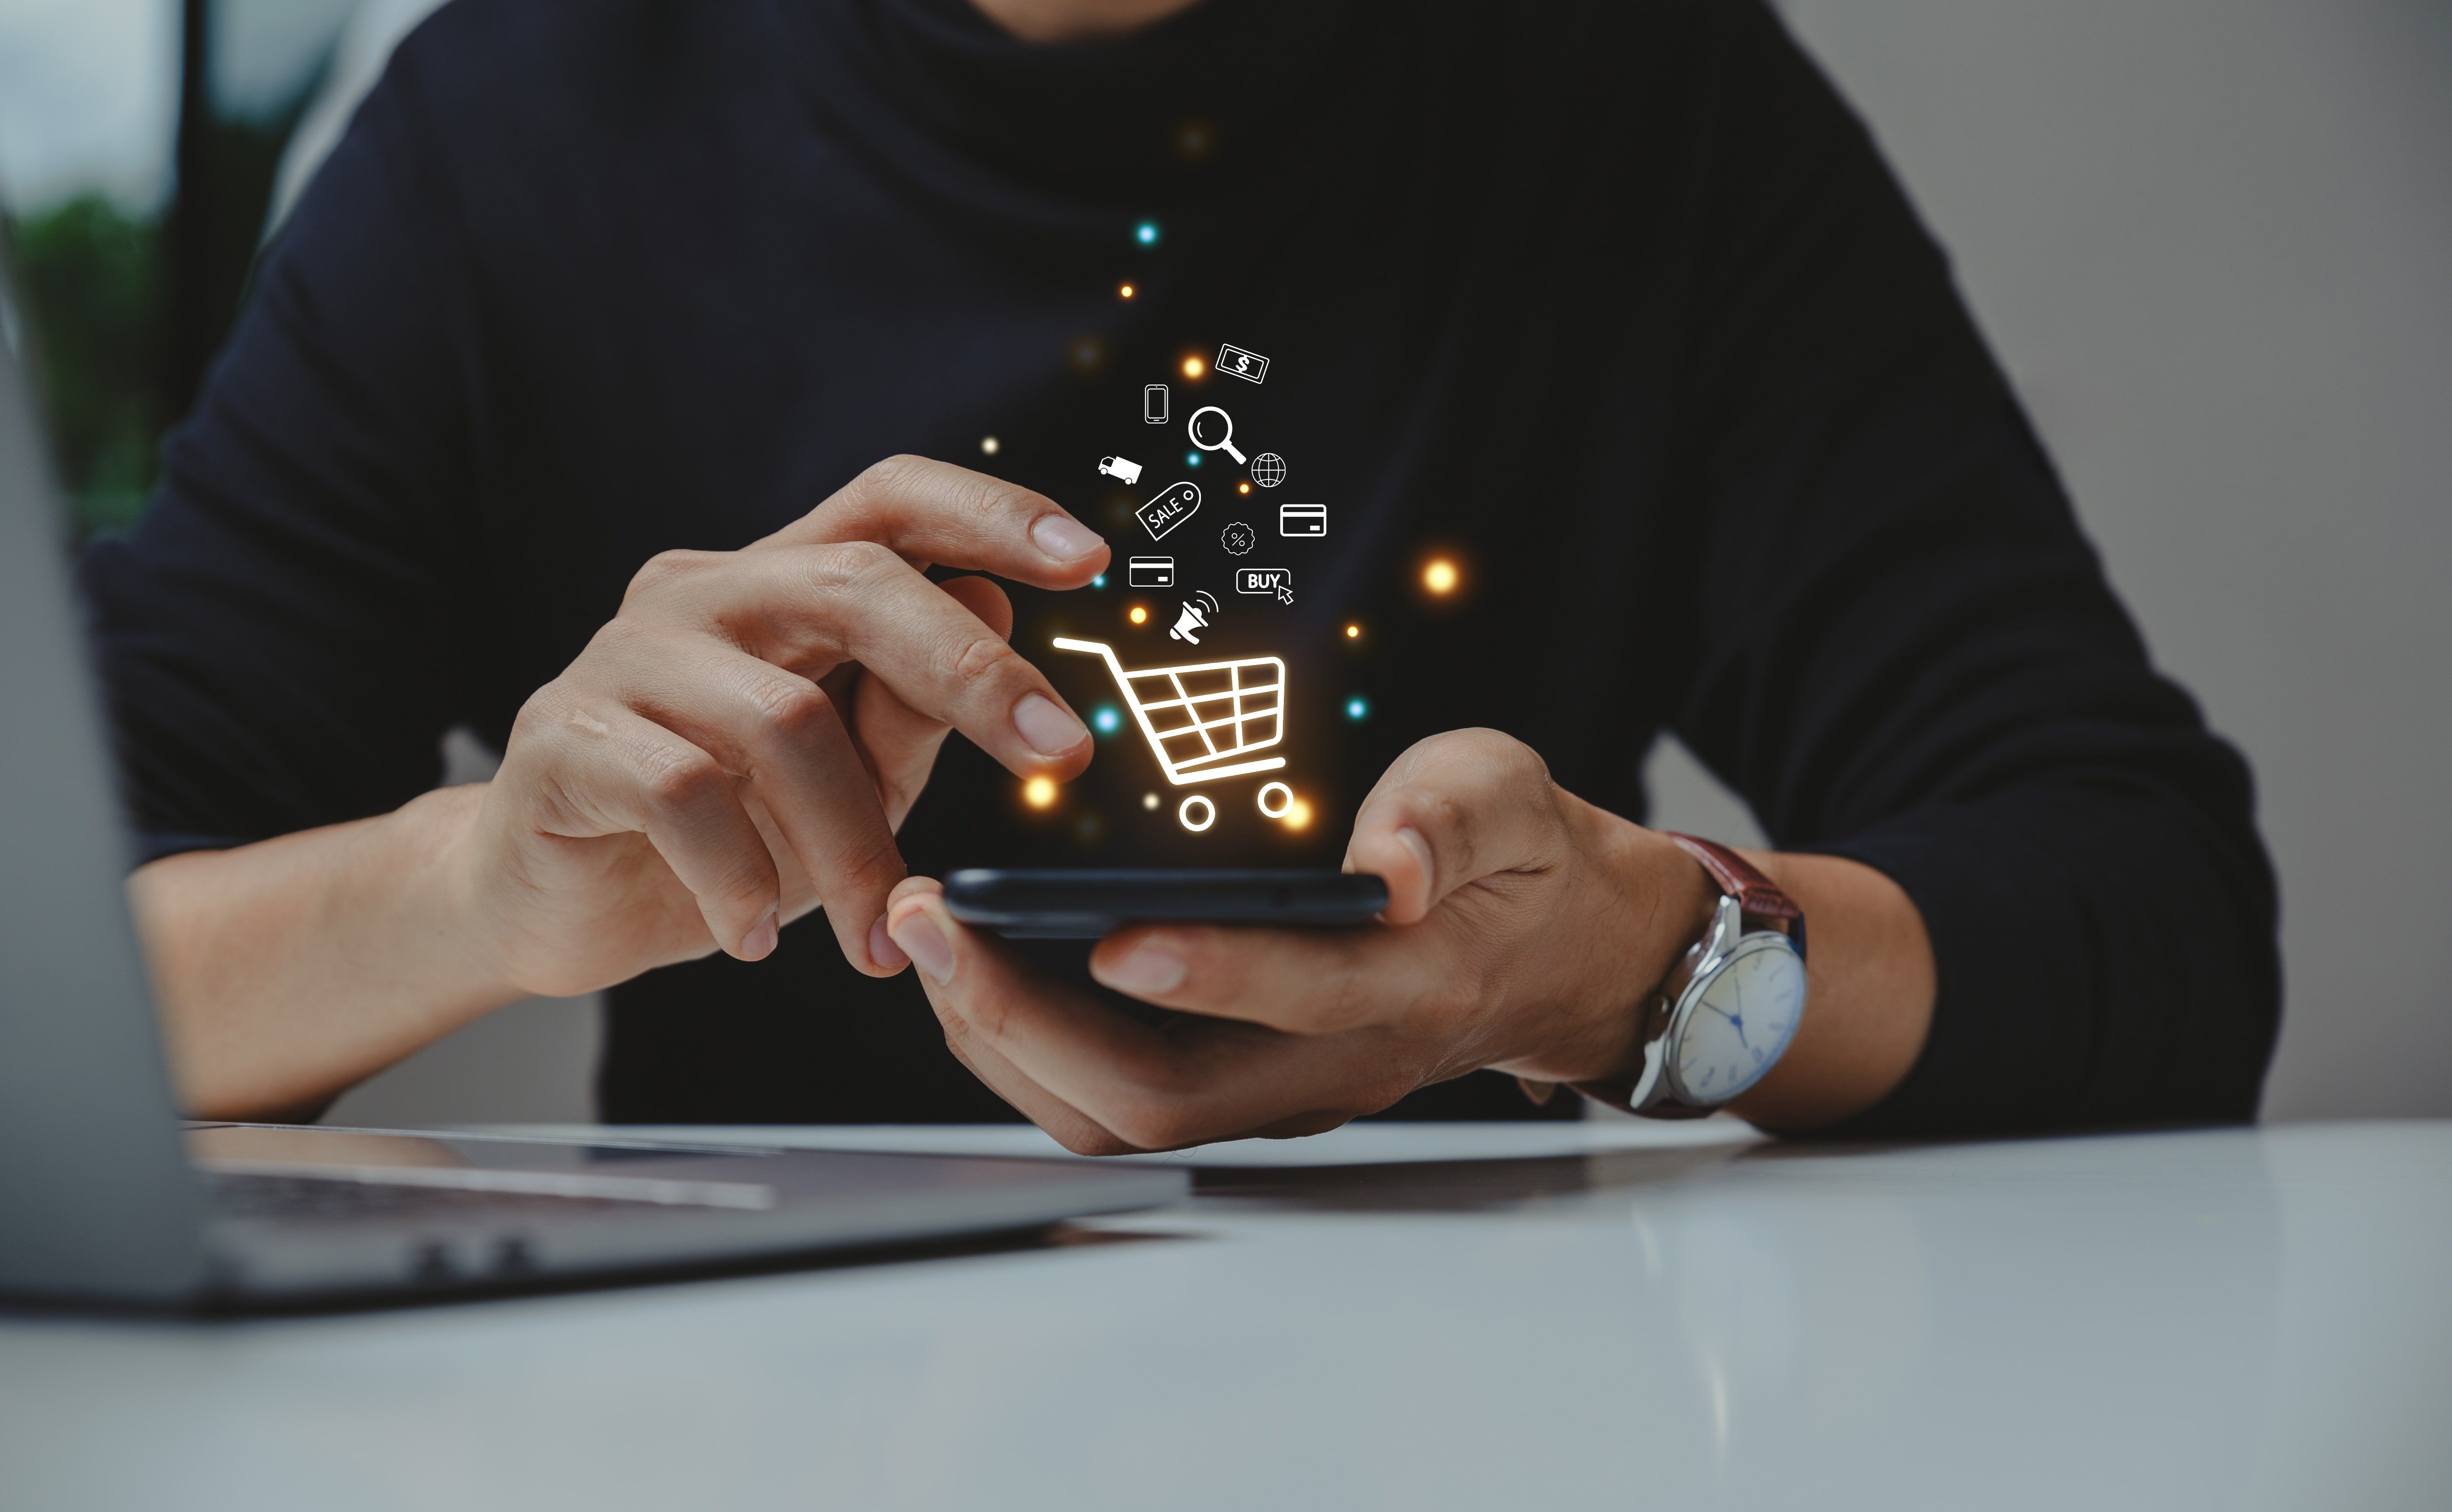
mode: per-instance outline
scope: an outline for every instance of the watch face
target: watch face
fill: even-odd
[[[1723,1104],[1746,1090],[1774,1064],[1793,1034],[1805,999],[1805,968],[1801,959],[1782,935],[1765,934],[1745,939],[1730,958],[1709,978],[1691,1000],[1671,1063],[1676,1090],[1689,1102],[1707,1104]]]

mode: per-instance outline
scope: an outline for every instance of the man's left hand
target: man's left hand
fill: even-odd
[[[915,963],[953,1050],[988,1084],[1070,1148],[1085,1154],[1172,1148],[1227,1138],[1314,1134],[1388,1106],[1414,1089],[1489,1066],[1536,1083],[1627,1080],[1639,1061],[1638,1008],[1708,923],[1715,892],[1699,867],[1664,838],[1566,793],[1529,746],[1495,731],[1473,728],[1430,738],[1398,758],[1359,808],[1346,869],[1381,876],[1391,895],[1379,923],[1355,930],[1290,930],[1173,925],[1129,925],[1094,948],[1091,973],[1105,985],[1182,1015],[1155,1027],[1034,971],[1000,942],[953,921],[933,880],[909,878],[889,903],[888,932]]]

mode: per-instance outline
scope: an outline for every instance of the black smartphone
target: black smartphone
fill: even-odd
[[[1163,921],[1290,926],[1345,926],[1368,923],[1387,905],[1387,887],[1377,876],[1316,870],[1223,869],[966,869],[955,871],[945,881],[945,902],[956,920],[1017,939],[1090,939],[1103,936],[1128,921]]]

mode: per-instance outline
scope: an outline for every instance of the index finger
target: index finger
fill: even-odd
[[[1112,554],[1101,537],[1043,494],[977,471],[920,457],[899,455],[873,465],[810,512],[752,547],[823,545],[859,540],[886,546],[918,566],[939,565],[987,571],[1046,588],[1062,589],[1083,586],[1107,566]]]

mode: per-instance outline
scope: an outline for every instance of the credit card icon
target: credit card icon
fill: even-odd
[[[1164,556],[1135,556],[1128,559],[1128,586],[1134,587],[1166,588],[1175,586],[1175,558]]]
[[[1161,538],[1197,510],[1201,502],[1200,489],[1189,481],[1174,484],[1137,509],[1137,515],[1154,540]]]
[[[1325,505],[1306,504],[1281,505],[1279,511],[1280,534],[1286,537],[1324,537],[1327,532],[1327,508]]]

